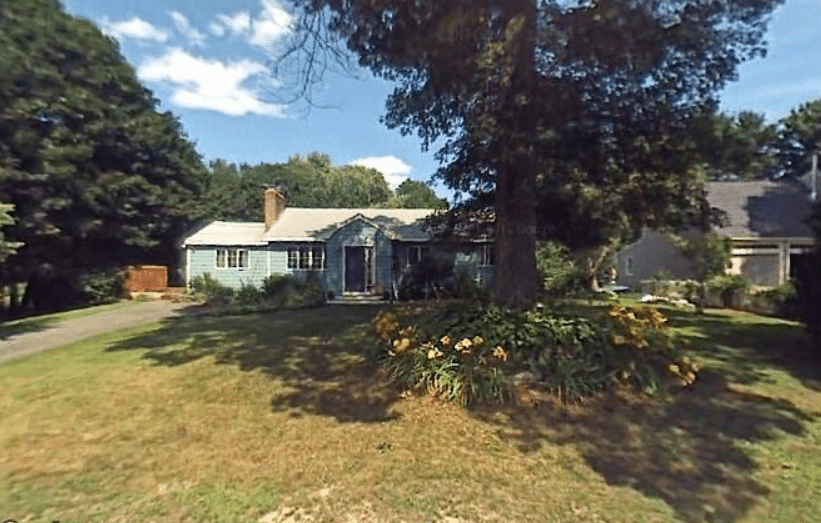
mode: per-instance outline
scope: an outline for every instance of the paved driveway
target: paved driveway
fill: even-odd
[[[14,334],[0,341],[0,363],[13,358],[41,351],[71,342],[96,336],[114,330],[156,322],[163,319],[184,314],[183,309],[191,304],[179,304],[164,300],[135,303],[123,308],[62,320],[53,324],[45,324],[41,330]],[[20,321],[36,321],[35,317]]]

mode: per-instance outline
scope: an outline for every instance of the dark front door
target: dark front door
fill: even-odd
[[[362,246],[345,246],[345,292],[365,292],[366,282],[366,248]]]

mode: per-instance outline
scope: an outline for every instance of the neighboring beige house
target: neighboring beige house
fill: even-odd
[[[742,274],[756,286],[765,287],[776,286],[789,280],[802,258],[811,251],[814,240],[813,232],[807,223],[817,191],[810,190],[816,180],[811,173],[797,180],[771,181],[743,181],[711,182],[707,184],[709,205],[727,212],[729,224],[715,230],[731,239],[733,246],[730,273]],[[647,230],[638,241],[627,246],[617,253],[616,258],[619,284],[639,289],[642,281],[649,280],[659,273],[669,274],[673,279],[688,279],[694,276],[691,265],[665,234]]]

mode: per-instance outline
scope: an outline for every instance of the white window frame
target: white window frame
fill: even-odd
[[[480,246],[479,261],[479,266],[484,267],[490,267],[494,266],[495,262],[493,248],[494,248],[493,244],[487,243],[489,244],[483,244]]]
[[[429,252],[429,246],[425,245],[409,245],[407,251],[407,265],[411,266],[419,264],[422,260]],[[411,260],[412,256],[411,253],[416,252],[416,261]]]
[[[625,256],[624,263],[624,272],[625,276],[634,276],[634,256]]]
[[[243,270],[250,268],[250,258],[248,249],[232,248],[217,248],[215,254],[215,268],[220,270],[233,269]]]
[[[324,245],[294,245],[287,248],[287,269],[297,271],[326,270],[327,258]]]

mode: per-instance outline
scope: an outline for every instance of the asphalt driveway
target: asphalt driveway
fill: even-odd
[[[183,315],[185,310],[190,304],[172,302],[164,300],[157,300],[131,304],[125,307],[112,310],[101,310],[100,312],[53,322],[47,322],[26,332],[13,333],[0,341],[0,363],[16,357],[38,352],[75,341],[92,337],[115,330],[156,322],[166,318]],[[37,324],[37,318],[30,318],[22,321]]]

